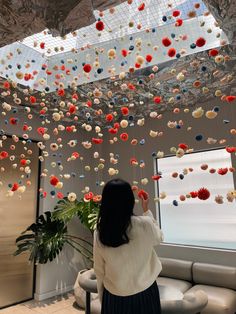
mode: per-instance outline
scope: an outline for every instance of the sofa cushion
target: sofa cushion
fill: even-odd
[[[212,264],[198,263],[194,263],[193,266],[193,279],[194,283],[200,284],[217,286],[231,289],[236,290],[236,269],[235,267],[231,267]]]
[[[186,294],[200,290],[204,291],[207,294],[208,298],[208,303],[206,307],[202,312],[201,310],[201,314],[234,314],[236,311],[236,292],[230,289],[223,288],[219,287],[204,285],[196,285],[190,289]]]
[[[156,279],[158,285],[167,286],[173,287],[178,289],[179,290],[183,293],[184,293],[193,286],[192,285],[190,282],[182,280],[169,278],[167,277],[158,277],[157,280]]]
[[[167,277],[172,278],[189,281],[191,282],[192,280],[192,268],[193,262],[189,261],[167,258],[160,258],[162,265],[162,270],[160,274],[161,277]]]

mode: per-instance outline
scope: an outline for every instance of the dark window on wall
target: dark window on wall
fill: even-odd
[[[227,192],[235,190],[233,173],[229,171],[224,175],[217,174],[218,168],[232,168],[231,154],[222,148],[208,151],[201,151],[184,155],[181,159],[174,156],[167,157],[160,159],[156,159],[156,170],[162,172],[162,177],[157,184],[157,197],[164,191],[167,195],[165,199],[161,199],[157,206],[159,212],[160,224],[165,236],[165,243],[194,246],[236,250],[236,203],[235,198],[232,203],[227,200]],[[193,191],[197,191],[201,188],[207,188],[211,194],[207,200],[201,200],[198,198],[188,198],[184,201],[180,201],[180,195],[185,195]],[[181,180],[179,175],[184,173],[184,169],[194,169]],[[216,203],[215,197],[219,195],[223,196],[223,204]],[[209,166],[205,171],[200,167],[205,164]],[[174,172],[178,173],[178,177],[173,179],[172,175]],[[211,174],[209,169],[216,169],[216,172]],[[177,200],[178,206],[175,204]]]

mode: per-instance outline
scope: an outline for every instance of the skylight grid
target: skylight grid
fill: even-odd
[[[94,11],[94,14],[97,19],[101,18],[105,25],[105,28],[102,33],[96,30],[95,23],[67,35],[64,38],[60,37],[53,37],[48,30],[42,32],[25,38],[22,42],[26,45],[47,56],[53,55],[70,51],[74,49],[80,49],[90,45],[95,45],[100,43],[136,33],[141,32],[146,29],[154,29],[159,26],[176,23],[176,18],[172,17],[173,10],[179,10],[181,14],[180,18],[184,20],[203,15],[208,10],[202,1],[190,0],[175,0],[171,1],[161,0],[147,0],[143,2],[145,5],[145,10],[141,11],[138,10],[139,6],[142,2],[139,0],[134,0],[130,5],[126,2],[123,3],[111,9],[105,10],[101,16],[99,11]]]

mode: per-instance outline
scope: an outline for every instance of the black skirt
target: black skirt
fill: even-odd
[[[117,296],[112,294],[104,288],[102,303],[102,307],[101,314],[160,314],[161,312],[159,290],[156,282],[154,282],[149,288],[142,292],[133,295],[122,297],[124,296]]]

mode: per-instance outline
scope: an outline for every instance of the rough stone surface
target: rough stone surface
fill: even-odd
[[[121,4],[125,0],[111,0],[107,1],[101,0],[65,0],[61,1],[53,0],[0,0],[0,47],[1,47],[31,35],[42,31],[47,28],[51,31],[54,36],[62,35],[63,36],[70,32],[89,25],[96,21],[93,12],[95,10],[103,10],[115,5]]]
[[[213,16],[214,16],[219,25],[224,31],[228,37],[230,43],[235,45],[236,43],[236,0],[204,0],[204,2]]]

